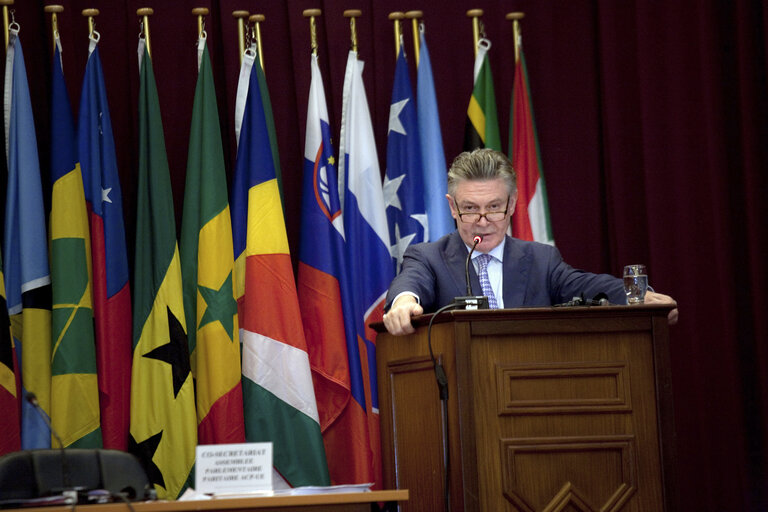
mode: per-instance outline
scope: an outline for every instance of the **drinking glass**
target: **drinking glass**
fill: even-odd
[[[623,276],[624,289],[627,296],[627,305],[640,304],[644,303],[644,299],[648,286],[648,279],[645,265],[641,264],[632,264],[624,267]]]

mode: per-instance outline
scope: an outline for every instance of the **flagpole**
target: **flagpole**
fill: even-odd
[[[520,25],[519,21],[523,19],[525,15],[523,12],[511,12],[506,14],[505,18],[512,21],[513,23],[514,52],[515,56],[515,63],[518,63],[520,59],[520,51],[522,43]]]
[[[100,10],[93,8],[82,9],[81,14],[87,18],[88,22],[89,38],[93,38],[95,31],[95,22],[94,18],[100,14]]]
[[[423,12],[419,10],[413,10],[405,13],[405,18],[411,19],[412,25],[412,32],[414,48],[414,61],[416,66],[418,67],[419,61],[419,53],[420,49],[419,36],[419,21],[423,16]]]
[[[53,5],[48,5],[44,6],[44,12],[51,14],[52,45],[54,55],[56,48],[56,40],[58,36],[58,13],[64,12],[64,6],[55,4]]]
[[[480,37],[480,22],[479,18],[482,16],[484,11],[481,9],[472,9],[467,11],[466,15],[472,18],[473,38],[473,42],[474,56],[477,57],[477,48]]]
[[[318,48],[316,26],[316,22],[315,18],[321,15],[321,9],[307,9],[303,11],[303,16],[309,18],[310,22],[311,54],[317,56],[318,54]]]
[[[205,7],[198,7],[191,10],[192,14],[197,16],[198,38],[199,38],[203,35],[205,26],[205,18],[209,13],[209,9]]]
[[[399,55],[400,51],[401,38],[402,32],[402,21],[405,17],[405,13],[398,11],[389,13],[388,19],[393,21],[394,25],[395,46],[396,54],[396,60]]]
[[[265,16],[262,14],[254,14],[249,17],[249,21],[252,25],[252,33],[257,45],[258,55],[262,71],[264,71],[264,66],[262,40],[261,38],[260,23],[265,20]]]
[[[237,20],[238,42],[239,60],[239,64],[242,65],[243,57],[245,50],[245,20],[249,17],[250,13],[244,10],[236,10],[231,13]]]
[[[349,10],[345,10],[343,13],[343,16],[350,19],[350,28],[351,46],[351,50],[356,53],[358,52],[358,45],[356,25],[356,18],[361,16],[362,11],[357,9],[353,9]]]
[[[149,22],[149,17],[154,13],[153,8],[141,8],[137,10],[137,15],[142,17],[141,25],[142,27],[142,33],[144,37],[147,54],[151,57],[150,37]]]
[[[5,47],[6,51],[9,43],[9,17],[8,6],[14,4],[14,0],[0,0],[0,5],[2,5],[3,19],[4,41]]]

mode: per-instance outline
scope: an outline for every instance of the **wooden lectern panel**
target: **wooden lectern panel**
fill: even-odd
[[[426,328],[420,325],[415,335],[400,337],[380,334],[377,343],[385,487],[409,488],[410,500],[400,510],[443,510],[443,442],[450,447],[451,510],[516,511],[629,511],[640,512],[670,510],[673,502],[671,401],[665,308],[643,306],[455,312],[432,328],[432,351],[443,361],[449,381],[448,427],[441,425],[441,406],[427,344]]]

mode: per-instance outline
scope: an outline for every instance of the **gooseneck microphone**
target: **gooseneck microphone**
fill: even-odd
[[[466,296],[462,297],[455,297],[452,307],[467,310],[482,309],[488,309],[488,300],[486,296],[473,296],[470,278],[469,267],[473,253],[478,244],[482,242],[483,239],[481,235],[475,235],[473,238],[473,244],[465,261]]]
[[[482,237],[479,235],[475,235],[473,238],[473,244],[471,249],[466,259],[465,264],[465,274],[467,295],[471,297],[472,293],[469,270],[469,266],[471,259],[473,253],[478,244],[482,242]]]
[[[65,455],[65,447],[60,437],[54,428],[48,416],[40,405],[36,395],[32,392],[27,391],[25,397],[28,403],[32,405],[42,419],[43,419],[49,430],[58,443],[61,451],[62,479],[64,491],[71,490],[69,471]]]

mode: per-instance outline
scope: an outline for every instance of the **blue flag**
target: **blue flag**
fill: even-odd
[[[429,227],[425,208],[421,153],[416,111],[405,55],[402,46],[397,59],[390,109],[387,152],[387,166],[383,188],[393,256],[397,257],[398,269],[401,263],[403,254],[408,245],[429,240]]]
[[[424,199],[429,225],[429,236],[428,241],[434,241],[446,234],[450,233],[456,228],[446,199],[447,187],[447,171],[444,151],[434,82],[429,54],[422,25],[420,32],[420,56],[417,72],[417,113],[423,173]]]
[[[22,450],[51,447],[51,435],[41,413],[50,415],[51,377],[51,293],[45,221],[36,137],[24,59],[17,29],[10,29],[6,59],[6,86],[4,107],[5,123],[7,128],[6,149],[8,172],[4,242],[4,269],[8,309],[13,325],[18,326],[12,332],[21,368],[22,393],[31,392],[35,394],[42,410],[37,410],[26,400],[22,400]]]

